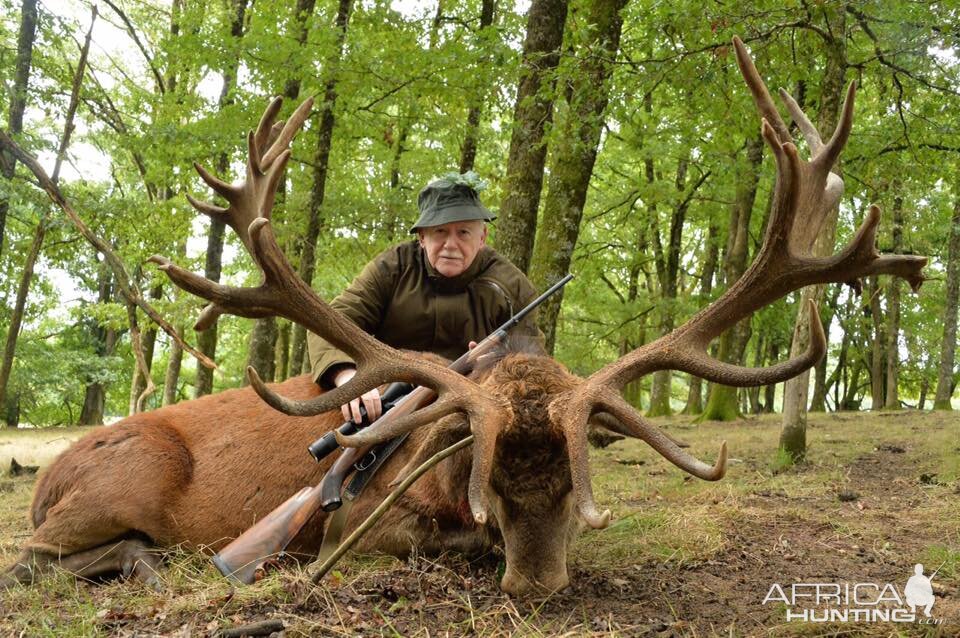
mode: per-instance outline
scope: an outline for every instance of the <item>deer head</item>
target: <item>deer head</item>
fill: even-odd
[[[270,223],[274,193],[290,154],[288,146],[310,112],[311,100],[302,103],[286,123],[274,123],[282,103],[277,98],[267,109],[256,131],[249,134],[246,179],[231,186],[196,166],[201,178],[230,204],[225,208],[189,198],[195,209],[224,219],[237,233],[262,272],[264,281],[256,288],[235,288],[214,283],[158,257],[151,258],[179,286],[210,301],[196,324],[200,330],[223,312],[251,318],[278,315],[306,326],[355,358],[359,373],[346,384],[310,401],[291,401],[270,391],[249,368],[250,385],[273,407],[287,414],[305,416],[330,410],[372,388],[389,381],[404,381],[433,388],[439,396],[435,403],[408,416],[338,439],[345,446],[366,446],[437,421],[437,439],[469,430],[475,437],[469,473],[469,507],[476,524],[487,524],[490,511],[506,542],[507,567],[502,586],[515,594],[537,588],[556,589],[567,584],[566,549],[580,519],[597,529],[607,526],[611,513],[597,509],[591,487],[587,442],[588,421],[602,414],[622,434],[642,439],[679,468],[707,481],[722,478],[727,463],[725,442],[712,466],[691,457],[624,400],[619,392],[628,382],[658,370],[678,370],[729,386],[749,386],[781,382],[811,367],[825,353],[826,339],[814,304],[809,305],[811,335],[809,348],[801,356],[767,368],[745,368],[716,360],[707,355],[707,345],[733,324],[790,292],[811,284],[854,283],[868,274],[890,274],[906,278],[915,290],[921,285],[924,257],[877,254],[874,244],[880,210],[874,206],[850,243],[832,257],[814,257],[812,245],[827,213],[838,204],[844,184],[832,170],[849,135],[853,117],[854,86],[850,85],[839,124],[826,144],[795,102],[781,90],[781,96],[809,146],[810,158],[803,160],[741,41],[733,39],[740,70],[762,116],[762,134],[775,159],[777,170],[773,206],[764,242],[749,270],[718,299],[672,332],[629,353],[583,380],[571,375],[556,361],[524,355],[507,356],[480,382],[464,378],[432,361],[387,347],[336,313],[294,272],[277,245]]]

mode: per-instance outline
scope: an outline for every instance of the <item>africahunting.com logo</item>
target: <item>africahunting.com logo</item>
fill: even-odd
[[[934,618],[931,614],[935,601],[932,582],[939,568],[929,576],[924,575],[924,566],[918,563],[902,590],[892,583],[797,583],[785,586],[774,582],[761,604],[782,603],[786,605],[786,620],[805,622],[884,622],[913,623],[937,625],[942,624],[943,618]]]

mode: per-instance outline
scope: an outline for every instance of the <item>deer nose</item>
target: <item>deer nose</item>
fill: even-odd
[[[501,581],[501,589],[506,593],[512,596],[519,597],[548,594],[561,590],[569,584],[569,578],[565,566],[555,571],[537,574],[537,578],[529,577],[508,566]]]

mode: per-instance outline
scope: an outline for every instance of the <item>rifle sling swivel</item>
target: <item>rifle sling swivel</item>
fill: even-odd
[[[353,505],[369,482],[380,468],[409,436],[405,434],[372,447],[355,465],[356,470],[343,492],[342,496],[343,500],[342,504],[333,514],[325,532],[317,560],[321,562],[326,560],[338,547],[342,538],[346,522]]]

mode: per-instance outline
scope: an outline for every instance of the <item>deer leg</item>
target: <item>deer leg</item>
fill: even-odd
[[[24,550],[18,558],[16,562],[5,571],[0,577],[0,591],[10,588],[18,584],[28,585],[33,583],[35,571],[33,567],[32,552]]]
[[[29,549],[24,551],[18,560],[0,579],[0,587],[9,587],[15,584],[35,584],[56,567],[63,569],[80,578],[91,578],[110,573],[120,573],[124,578],[131,577],[138,581],[154,588],[159,588],[158,570],[161,562],[160,556],[141,540],[127,539],[112,542],[65,556],[55,556],[45,552]]]
[[[132,577],[137,581],[155,588],[159,586],[158,571],[161,560],[159,554],[142,541],[134,539],[127,539],[93,548],[64,557],[59,562],[60,567],[79,577],[88,578],[116,572],[121,573],[124,578]]]

